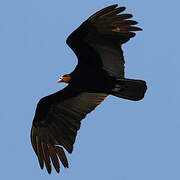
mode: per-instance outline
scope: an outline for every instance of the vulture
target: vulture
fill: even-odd
[[[64,82],[68,84],[65,88],[55,93],[42,98],[37,105],[31,129],[31,143],[39,162],[41,169],[45,166],[49,174],[52,172],[52,164],[58,173],[60,172],[60,161],[65,168],[68,168],[68,161],[64,151],[65,149],[68,153],[72,153],[76,137],[81,124],[81,120],[85,118],[87,114],[94,110],[99,104],[101,104],[108,95],[113,95],[122,98],[135,101],[141,100],[143,98],[147,88],[145,81],[125,78],[124,65],[125,63],[122,49],[122,45],[135,36],[135,31],[141,31],[142,29],[135,26],[138,22],[130,19],[133,15],[125,13],[121,13],[127,8],[123,7],[120,7],[116,4],[107,7],[97,12],[91,16],[85,21],[73,32],[69,36],[66,41],[66,42],[76,55],[78,59],[78,63],[73,72],[72,72],[61,77],[57,82]]]

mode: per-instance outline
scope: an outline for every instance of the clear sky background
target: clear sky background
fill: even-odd
[[[180,56],[180,25],[179,0],[166,1],[162,0],[153,0],[149,1],[141,0],[123,0],[119,1],[107,0],[28,0],[0,0],[0,7],[0,119],[1,123],[0,128],[0,179],[10,180],[15,179],[37,180],[56,179],[71,180],[69,179],[88,180],[96,179],[113,180],[180,180],[180,118],[179,114],[180,84],[179,78]],[[134,13],[134,19],[140,22],[139,26],[143,28],[143,32],[138,32],[136,37],[123,46],[126,63],[126,77],[147,80],[148,89],[145,98],[139,102],[133,102],[111,96],[83,121],[75,143],[74,152],[68,156],[70,168],[65,170],[63,166],[59,175],[54,170],[50,176],[45,170],[41,171],[36,157],[30,142],[30,130],[37,102],[44,96],[57,91],[65,86],[56,82],[60,75],[72,72],[77,62],[76,57],[65,42],[67,36],[94,12],[114,3],[127,7],[126,13]]]

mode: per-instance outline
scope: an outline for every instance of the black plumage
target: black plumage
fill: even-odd
[[[138,23],[133,20],[128,20],[133,16],[130,14],[118,14],[125,10],[125,7],[116,7],[119,5],[112,5],[97,12],[84,22],[67,38],[67,43],[77,56],[78,60],[78,64],[72,73],[63,76],[58,82],[67,82],[69,85],[62,90],[41,99],[38,104],[32,126],[31,133],[31,140],[33,148],[38,158],[40,166],[43,170],[44,163],[49,174],[51,171],[51,161],[57,172],[60,172],[60,167],[59,158],[64,167],[68,167],[68,163],[63,147],[70,153],[72,153],[76,136],[81,124],[81,120],[85,118],[87,114],[94,110],[108,95],[114,95],[123,98],[136,101],[143,98],[147,88],[145,81],[141,80],[126,79],[124,73],[124,57],[121,45],[126,42],[131,38],[135,36],[135,31],[141,30],[141,28],[134,26]]]

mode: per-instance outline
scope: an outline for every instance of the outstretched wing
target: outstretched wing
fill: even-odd
[[[95,34],[101,37],[107,38],[107,39],[111,38],[114,42],[118,42],[121,44],[125,43],[126,42],[131,38],[135,36],[135,31],[143,30],[140,28],[133,25],[139,24],[137,23],[139,22],[132,20],[127,20],[133,17],[132,14],[119,14],[121,13],[127,8],[123,7],[116,7],[118,6],[117,4],[105,8],[99,11],[90,17],[90,18],[86,21],[92,24],[96,29],[96,33]]]
[[[77,29],[69,36],[66,43],[70,46],[77,56],[79,60],[79,64],[87,63],[88,65],[92,63],[93,67],[96,62],[96,64],[100,63],[94,60],[101,60],[101,68],[107,71],[109,75],[119,78],[124,78],[124,61],[123,52],[121,48],[121,45],[126,42],[131,38],[135,36],[135,31],[143,30],[141,28],[134,26],[138,23],[133,20],[128,20],[133,16],[130,14],[120,14],[127,8],[123,7],[117,7],[117,4],[105,8],[99,11],[94,14],[88,19]]]
[[[63,147],[70,153],[73,151],[73,145],[75,141],[76,136],[81,124],[81,120],[85,118],[85,116],[93,110],[107,97],[107,94],[100,93],[96,93],[78,92],[68,85],[65,89],[49,96],[42,98],[39,102],[37,106],[35,115],[31,131],[31,142],[34,150],[38,158],[41,169],[43,169],[45,163],[46,168],[49,174],[51,171],[51,162],[58,173],[60,171],[60,167],[59,158],[62,163],[64,167],[68,167],[68,163]]]

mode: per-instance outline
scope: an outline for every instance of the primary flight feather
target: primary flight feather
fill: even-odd
[[[125,79],[124,68],[124,57],[121,45],[126,42],[131,38],[135,36],[135,31],[139,31],[142,29],[133,25],[137,25],[137,22],[133,20],[129,20],[133,16],[130,14],[121,14],[125,9],[125,7],[118,7],[115,5],[109,6],[97,12],[91,16],[76,29],[67,39],[67,43],[77,56],[78,60],[78,64],[72,73],[62,76],[57,82],[65,82],[69,84],[62,90],[41,99],[38,103],[33,121],[31,132],[31,142],[34,150],[38,158],[41,169],[45,166],[49,174],[52,170],[51,163],[58,173],[60,170],[60,161],[66,169],[69,165],[65,154],[64,149],[69,153],[72,153],[76,136],[81,124],[81,120],[85,118],[87,114],[94,110],[108,95],[112,95],[123,98],[136,101],[140,100],[143,98],[147,88],[144,80]]]

